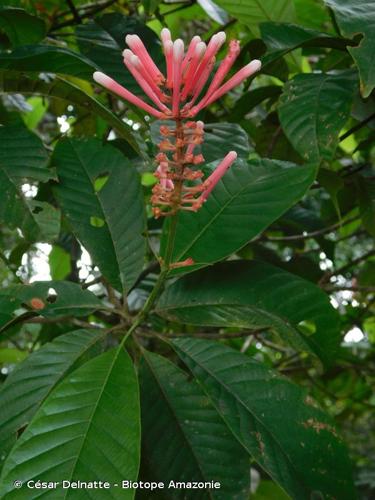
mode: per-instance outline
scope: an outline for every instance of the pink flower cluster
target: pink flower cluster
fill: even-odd
[[[152,202],[155,216],[171,215],[180,210],[197,211],[201,206],[220,179],[238,156],[234,151],[229,152],[207,179],[203,181],[203,173],[196,166],[204,162],[203,155],[194,151],[203,143],[204,133],[204,125],[202,121],[191,121],[201,110],[214,102],[260,69],[261,63],[257,60],[252,61],[224,82],[240,51],[240,46],[238,40],[232,40],[229,44],[229,50],[219,65],[209,84],[208,83],[216,62],[216,56],[226,39],[225,32],[220,32],[213,36],[207,45],[199,36],[194,36],[185,52],[183,40],[179,39],[172,41],[170,31],[164,27],[161,33],[162,46],[166,61],[166,75],[162,73],[152,59],[140,38],[136,35],[126,35],[126,42],[129,48],[124,50],[123,55],[125,65],[151,102],[150,104],[132,93],[108,76],[100,72],[94,72],[94,81],[158,119],[175,120],[176,127],[160,126],[160,132],[163,138],[159,145],[159,153],[156,158],[158,165],[155,174],[159,181],[153,190]]]

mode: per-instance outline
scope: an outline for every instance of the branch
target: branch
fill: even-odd
[[[288,236],[272,237],[265,236],[260,239],[264,238],[269,241],[291,241],[302,240],[324,235],[329,233],[359,219],[358,215],[350,218],[345,221],[339,222],[327,227],[320,230],[313,231],[309,233]]]
[[[96,14],[104,10],[108,7],[118,2],[116,1],[118,0],[108,0],[108,1],[102,4],[98,5],[93,4],[94,7],[90,10],[88,10],[81,15],[80,18],[81,21],[86,18],[91,18]],[[70,26],[76,24],[76,22],[74,18],[72,18],[58,24],[53,24],[50,29],[49,32],[50,33],[64,27]]]
[[[67,5],[68,3],[69,8],[72,13],[74,19],[77,25],[81,23],[81,18],[73,2],[73,0],[66,0]]]
[[[323,287],[326,291],[333,292],[346,291],[370,293],[374,293],[375,291],[375,286],[340,286],[330,285],[328,284]]]
[[[345,133],[340,136],[339,141],[341,142],[345,140],[348,137],[359,130],[370,122],[375,119],[375,112],[374,112],[365,119],[354,126]]]
[[[154,332],[138,331],[137,335],[146,337],[151,338],[149,337],[155,338],[156,336],[164,339],[171,338],[179,338],[183,337],[196,338],[200,338],[216,340],[228,339],[243,338],[251,336],[257,337],[260,334],[270,329],[266,327],[261,329],[255,330],[246,331],[230,333],[209,333],[205,332],[185,333],[178,333],[162,334]],[[263,339],[260,341],[263,342]]]
[[[318,283],[321,285],[325,283],[333,276],[341,274],[349,269],[355,265],[372,256],[375,255],[375,251],[374,249],[351,261],[343,266],[339,268],[335,271],[326,272]]]

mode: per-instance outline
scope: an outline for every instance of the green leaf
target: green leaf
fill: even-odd
[[[0,481],[0,491],[2,498],[18,498],[25,493],[30,500],[40,497],[40,490],[26,488],[27,480],[60,481],[58,490],[51,490],[47,493],[52,498],[77,498],[75,489],[62,490],[61,480],[76,481],[106,481],[119,484],[118,488],[112,486],[111,490],[105,490],[97,497],[104,498],[124,499],[129,500],[134,498],[134,490],[121,488],[122,479],[136,481],[139,464],[140,424],[138,384],[130,356],[122,349],[114,349],[101,355],[81,366],[52,391],[12,450],[5,463]],[[25,485],[19,490],[14,490],[13,481],[21,477]],[[80,498],[92,498],[91,491],[82,489],[79,494]]]
[[[141,373],[141,391],[143,442],[145,454],[144,459],[156,480],[169,484],[170,481],[218,481],[222,484],[219,490],[211,489],[201,493],[199,499],[249,499],[250,467],[249,459],[233,437],[205,394],[196,382],[188,378],[187,374],[166,359],[155,354],[144,352],[144,360]],[[186,498],[197,498],[196,494],[185,492]],[[176,494],[172,491],[167,496],[175,498]]]
[[[346,448],[338,435],[330,418],[317,408],[302,389],[258,362],[219,343],[194,339],[175,339],[173,344],[179,356],[199,381],[220,414],[239,441],[269,475],[294,499],[298,500],[314,498],[338,498],[342,500],[352,500],[356,497],[352,480],[351,468]]]
[[[100,116],[104,120],[110,125],[130,144],[134,151],[139,152],[139,148],[136,142],[129,126],[126,124],[97,100],[86,93],[76,85],[66,80],[60,78],[56,78],[50,82],[46,82],[43,80],[35,80],[22,74],[16,72],[0,71],[0,91],[7,93],[21,93],[27,95],[36,95],[55,98],[63,100],[70,104],[75,104],[88,109],[92,114]]]
[[[46,25],[43,20],[28,13],[24,10],[19,8],[5,7],[0,7],[0,30],[4,31],[8,37],[12,45],[15,46],[36,43],[42,40],[46,34]]]
[[[197,213],[180,212],[179,216],[173,256],[173,262],[178,262],[191,257],[199,267],[221,260],[239,249],[264,230],[302,197],[314,179],[315,169],[312,165],[299,166],[289,163],[263,159],[251,161],[247,164],[240,162],[235,163],[222,179],[211,193],[207,201]],[[193,266],[186,269],[192,270]]]
[[[213,326],[226,326],[255,329],[264,328],[274,329],[281,337],[297,349],[307,350],[316,354],[325,362],[331,361],[335,356],[340,342],[339,317],[329,301],[329,297],[314,284],[290,273],[265,263],[253,261],[230,261],[182,278],[170,286],[161,297],[157,306],[157,312],[175,321],[191,324]],[[305,335],[298,325],[307,321],[315,325],[315,332],[309,336]]]
[[[350,111],[356,87],[356,76],[351,69],[340,73],[330,74],[301,74],[296,76],[285,85],[279,104],[279,118],[284,131],[290,141],[298,152],[309,162],[318,163],[323,160],[331,161],[339,141],[339,134],[350,115]]]
[[[326,47],[346,51],[346,46],[352,42],[348,39],[336,37],[329,34],[317,31],[298,25],[286,23],[267,22],[260,25],[261,37],[267,48],[267,53],[262,59],[263,66],[288,53],[300,47]]]
[[[361,78],[362,84],[362,93],[364,97],[368,97],[371,93],[375,86],[375,39],[374,35],[375,21],[375,12],[373,0],[324,0],[325,4],[329,7],[333,9],[338,24],[343,34],[348,37],[352,37],[359,34],[364,35],[357,47],[348,47],[348,50],[357,64]]]
[[[218,6],[217,3],[212,0],[197,0],[197,2],[207,14],[208,16],[219,24],[224,25],[229,22],[229,17],[226,11]]]
[[[38,299],[43,302],[44,308],[36,310],[38,314],[44,317],[57,317],[66,315],[75,316],[81,316],[89,314],[95,310],[103,307],[102,302],[91,292],[87,290],[83,290],[78,284],[66,281],[45,281],[43,282],[37,282],[27,285],[13,285],[7,288],[3,288],[0,293],[1,302],[4,308],[0,323],[1,330],[6,328],[8,322],[12,322],[17,316],[13,315],[23,304],[33,309],[29,302],[33,299]]]
[[[66,278],[70,274],[71,270],[71,261],[70,254],[60,246],[54,245],[48,257],[51,277],[54,280],[62,280]]]
[[[207,163],[217,160],[221,160],[228,152],[233,150],[236,151],[239,158],[247,159],[250,151],[250,147],[247,133],[243,129],[240,125],[233,123],[213,123],[205,124],[205,129],[204,142],[202,145],[202,153]]]
[[[0,364],[17,363],[21,361],[27,356],[27,352],[21,350],[16,348],[1,348],[0,351]]]
[[[253,29],[258,29],[258,24],[264,21],[293,22],[295,19],[295,10],[292,0],[237,0],[234,2],[230,0],[215,0],[215,3],[223,8],[234,17],[244,24]]]
[[[17,48],[11,52],[4,52],[0,53],[0,69],[4,69],[13,71],[32,72],[49,72],[64,75],[68,75],[84,79],[92,82],[92,74],[97,69],[94,63],[80,54],[72,51],[66,48],[49,45],[30,45]]]
[[[48,101],[41,97],[36,96],[31,98],[27,99],[27,103],[31,108],[30,110],[26,111],[22,114],[22,118],[24,123],[30,130],[34,130],[38,125],[46,114],[48,107]]]
[[[102,272],[113,285],[119,289],[128,290],[132,285],[141,271],[144,263],[145,241],[143,234],[145,227],[145,217],[142,190],[139,176],[133,165],[112,145],[104,145],[97,139],[80,140],[76,139],[64,139],[56,145],[52,161],[57,168],[59,183],[55,190],[58,201],[75,234],[89,252]],[[105,184],[96,184],[102,177],[107,178]]]
[[[240,120],[255,107],[265,100],[268,99],[277,99],[281,92],[281,87],[273,85],[269,85],[254,89],[250,92],[244,93],[236,102],[230,113],[229,118],[231,122],[235,122]]]
[[[11,228],[18,228],[22,231],[23,237],[29,241],[51,241],[56,238],[60,230],[60,212],[48,203],[25,198],[19,187],[19,182],[12,178],[8,169],[2,168],[0,164],[0,220]]]
[[[80,50],[89,59],[94,62],[97,68],[109,75],[132,92],[136,94],[144,94],[142,90],[124,65],[122,53],[126,47],[125,38],[127,34],[138,34],[158,66],[162,58],[162,54],[160,46],[160,41],[156,34],[149,28],[135,18],[123,15],[118,13],[109,13],[100,17],[96,17],[94,21],[78,25],[76,29],[76,36]]]
[[[48,160],[48,156],[43,144],[39,137],[30,131],[24,126],[18,125],[9,125],[0,127],[0,168],[6,171],[8,177],[14,180],[26,178],[24,179],[39,181],[46,181],[54,177],[53,173],[47,168]]]
[[[104,331],[92,330],[77,330],[61,336],[31,354],[11,372],[0,389],[0,448],[5,451],[7,441],[12,437],[16,440],[17,435],[30,421],[42,403],[55,386],[69,373],[95,354],[96,354],[105,335]],[[2,452],[0,459],[0,467],[5,458]]]

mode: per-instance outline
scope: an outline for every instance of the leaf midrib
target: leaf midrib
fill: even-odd
[[[113,367],[117,361],[118,357],[122,351],[122,347],[116,349],[114,357],[112,362],[109,368],[103,384],[97,398],[97,400],[93,407],[91,414],[87,422],[86,432],[80,436],[84,436],[83,437],[81,446],[79,450],[76,455],[76,458],[72,467],[70,475],[70,479],[72,479],[76,470],[78,462],[84,446],[87,440],[87,437],[91,428],[98,406],[101,400],[109,379],[113,371]],[[68,497],[69,491],[68,488],[63,497],[65,499]]]
[[[81,158],[79,153],[75,147],[73,142],[69,140],[71,147],[87,178],[90,186],[92,190],[92,193],[99,204],[103,219],[105,221],[108,232],[110,236],[110,239],[113,251],[116,261],[118,274],[123,289],[125,288],[125,284],[123,283],[121,270],[119,258],[114,240],[114,235],[111,228],[106,215],[103,204],[97,192],[95,192],[92,181],[89,174],[84,162]]]
[[[208,222],[191,241],[190,245],[185,248],[175,259],[176,262],[179,262],[182,258],[195,244],[200,238],[216,220],[217,218],[221,216],[225,209],[237,198],[251,185],[256,185],[258,186],[266,183],[271,179],[267,174],[263,174],[259,179],[254,182],[254,180],[251,180],[246,184],[238,191],[228,199]],[[280,172],[277,176],[279,179],[287,175],[290,172],[284,171],[285,172]],[[211,194],[212,197],[214,195],[214,191]]]
[[[248,408],[243,401],[236,396],[236,394],[232,394],[229,390],[228,386],[218,378],[207,368],[203,365],[197,360],[191,356],[185,351],[183,351],[186,355],[204,371],[215,380],[218,385],[224,387],[228,394],[233,398],[252,416],[269,435],[271,435],[275,442],[290,465],[292,470],[295,471],[299,483],[305,490],[305,483],[300,479],[298,471],[294,467],[293,463],[291,459],[288,455],[283,449],[277,438],[275,437],[274,433],[267,429],[267,427],[262,422],[257,415],[252,412],[250,408]],[[215,403],[206,389],[206,393],[217,410],[220,413],[220,409]],[[284,489],[283,487],[276,478],[274,478],[277,483]],[[241,442],[242,446],[247,450],[247,447]],[[272,474],[266,469],[265,469],[270,475],[272,478]],[[205,387],[203,383],[201,387]],[[234,434],[237,439],[239,438]]]
[[[151,364],[148,360],[145,354],[144,358],[161,392],[174,419],[184,438],[187,443],[192,454],[195,459],[198,468],[201,474],[203,480],[205,481],[206,479],[205,475],[201,467],[198,459],[191,444],[184,431],[177,417],[174,412],[167,395],[164,390]],[[211,500],[215,500],[211,493],[211,490],[208,490],[208,495]]]

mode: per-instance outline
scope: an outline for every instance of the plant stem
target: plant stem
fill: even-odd
[[[150,294],[143,307],[136,317],[134,322],[120,343],[120,348],[123,346],[126,340],[138,327],[143,321],[162,292],[170,267],[172,261],[178,220],[178,209],[180,204],[182,192],[182,187],[183,179],[175,181],[174,214],[170,216],[170,223],[164,257],[161,263],[161,271],[153,289]],[[182,177],[184,165],[184,153],[183,146],[176,146],[176,169],[178,174]],[[183,125],[181,119],[176,118],[176,144],[179,138],[183,144],[184,134]]]

